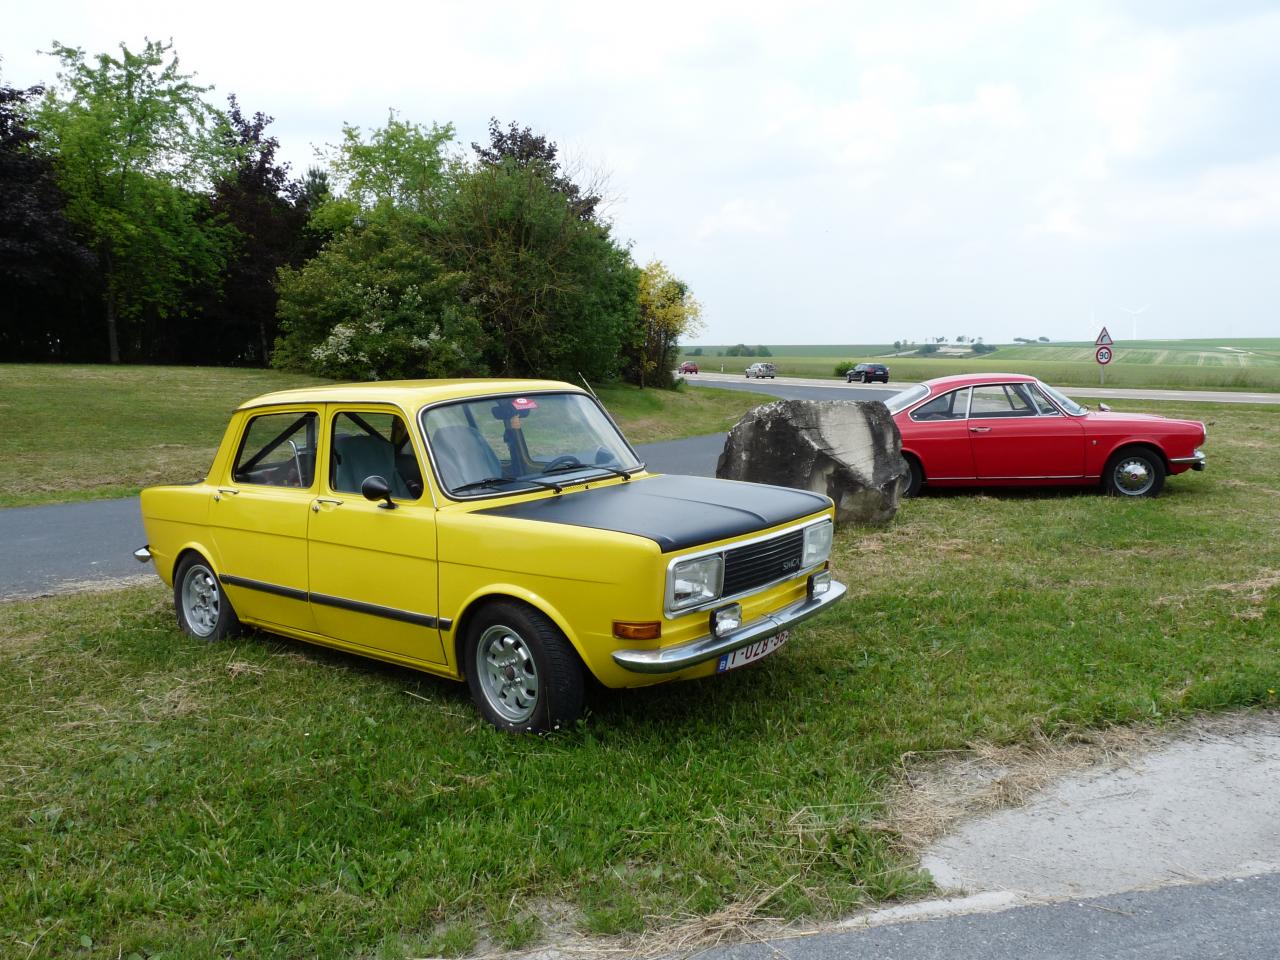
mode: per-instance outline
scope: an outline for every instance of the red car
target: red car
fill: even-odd
[[[1205,456],[1198,448],[1207,438],[1204,423],[1149,415],[1090,410],[1031,376],[991,373],[943,377],[915,385],[886,401],[901,434],[902,452],[911,470],[907,496],[915,495],[921,487],[1099,485],[1108,493],[1132,497],[1153,496],[1161,490],[1166,476],[1204,468]]]
[[[681,364],[679,372],[682,374],[695,374],[699,373],[699,367],[697,363],[692,361],[686,361]]]

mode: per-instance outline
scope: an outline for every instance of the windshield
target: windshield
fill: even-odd
[[[1054,388],[1042,382],[1037,381],[1042,390],[1062,409],[1068,413],[1075,416],[1083,416],[1086,412],[1086,408],[1067,397]]]
[[[558,489],[562,484],[635,471],[642,467],[627,443],[594,400],[584,395],[571,393],[542,393],[523,396],[491,396],[433,407],[422,412],[421,421],[438,477],[447,493],[482,496],[546,487]]]
[[[910,405],[928,395],[930,389],[922,384],[918,384],[901,391],[884,402],[892,415],[896,415]]]

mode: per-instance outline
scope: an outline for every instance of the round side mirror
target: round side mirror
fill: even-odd
[[[368,501],[386,501],[379,505],[386,509],[395,509],[392,501],[390,488],[385,478],[378,475],[373,475],[366,478],[361,485],[361,493]]]

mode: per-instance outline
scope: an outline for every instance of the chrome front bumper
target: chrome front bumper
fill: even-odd
[[[815,615],[840,600],[846,592],[846,586],[833,580],[827,592],[813,598],[806,598],[772,613],[723,637],[709,635],[675,646],[649,650],[620,650],[613,653],[613,659],[620,666],[633,672],[648,674],[663,674],[679,671],[722,656],[757,641],[777,634]]]
[[[1190,464],[1193,470],[1202,471],[1205,467],[1206,457],[1202,451],[1196,450],[1192,456],[1176,458],[1170,458],[1170,463],[1181,464]]]

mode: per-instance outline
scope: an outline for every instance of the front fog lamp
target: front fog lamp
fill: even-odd
[[[803,550],[802,567],[807,568],[826,561],[830,555],[833,533],[833,528],[830,519],[810,526],[805,529]]]
[[[738,629],[741,624],[742,618],[741,604],[734,603],[713,611],[711,615],[711,627],[713,634],[717,637],[724,637]]]
[[[808,585],[808,594],[811,599],[823,595],[829,591],[832,581],[832,576],[829,570],[823,570],[814,574],[809,578]]]
[[[719,554],[689,560],[677,563],[671,568],[668,579],[667,610],[675,611],[699,605],[717,598],[721,594],[723,579],[723,559]]]

